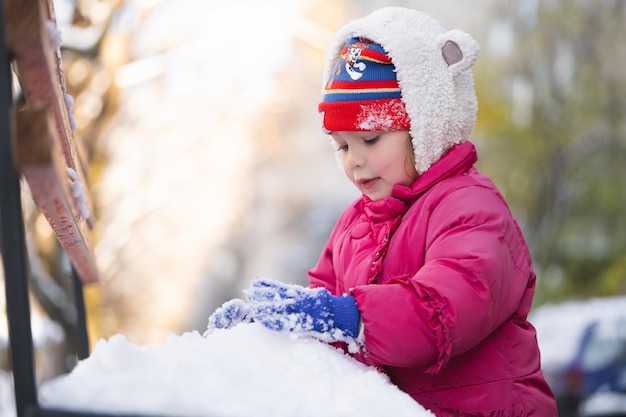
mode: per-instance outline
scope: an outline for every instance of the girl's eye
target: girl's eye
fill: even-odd
[[[373,145],[374,144],[378,141],[380,137],[378,136],[373,138],[364,140],[365,144],[369,145]]]
[[[342,151],[347,151],[348,149],[348,145],[346,144],[342,145],[337,145],[337,150]]]

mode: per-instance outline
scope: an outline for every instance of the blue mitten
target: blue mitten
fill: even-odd
[[[240,299],[233,299],[226,302],[220,307],[209,317],[207,329],[204,334],[205,336],[211,333],[216,329],[229,329],[242,322],[249,322],[252,320],[249,314],[250,306],[249,304]]]
[[[328,342],[345,341],[349,342],[357,338],[360,324],[360,313],[357,307],[353,295],[334,296],[327,290],[323,288],[313,289],[291,284],[286,284],[269,280],[255,280],[246,292],[246,296],[250,303],[250,316],[254,318],[254,322],[259,322],[269,329],[281,332],[288,332],[311,335]]]

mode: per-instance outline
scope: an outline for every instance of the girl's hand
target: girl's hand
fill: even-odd
[[[249,313],[250,311],[250,305],[242,300],[240,299],[233,299],[226,302],[220,307],[209,317],[207,330],[204,334],[205,337],[216,329],[229,329],[242,322],[251,322],[252,318]]]
[[[281,283],[277,281],[259,279],[254,281],[251,286],[245,293],[250,303],[250,309],[249,316],[269,329],[280,332],[311,335],[328,342],[344,341],[349,342],[357,338],[360,324],[360,313],[357,307],[353,296],[348,295],[334,296],[327,290],[323,288],[310,289],[297,285]]]

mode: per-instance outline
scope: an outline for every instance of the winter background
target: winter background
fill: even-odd
[[[392,3],[381,0],[359,1],[315,0],[171,0],[83,1],[83,12],[94,24],[89,27],[67,26],[75,7],[72,0],[54,1],[65,48],[65,76],[76,97],[76,117],[85,137],[98,137],[89,146],[97,156],[91,187],[98,220],[95,252],[102,283],[85,291],[90,316],[89,333],[96,336],[91,356],[64,376],[64,330],[34,307],[33,330],[41,398],[43,404],[84,410],[185,415],[272,416],[426,416],[431,415],[381,376],[330,347],[311,339],[297,339],[248,325],[202,337],[209,314],[225,300],[239,296],[255,276],[303,284],[339,212],[357,193],[338,169],[327,138],[321,133],[316,109],[325,50],[335,30],[347,20]],[[408,0],[393,2],[429,12],[449,28],[460,28],[474,35],[486,53],[507,54],[508,30],[486,24],[491,0],[469,2]],[[551,309],[538,310],[534,317],[545,362],[567,360],[564,339],[574,342],[590,319],[605,310],[600,304],[571,302]],[[15,416],[8,362],[6,320],[0,318],[0,417]],[[88,52],[98,43],[101,57],[96,63],[70,51]],[[34,222],[39,235],[53,237],[43,221]],[[0,286],[0,314],[4,314],[4,286]],[[555,326],[565,316],[567,325]]]

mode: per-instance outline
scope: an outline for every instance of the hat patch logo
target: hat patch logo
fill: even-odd
[[[368,48],[369,44],[364,42],[358,42],[353,44],[348,47],[348,52],[344,58],[346,71],[352,80],[357,80],[361,78],[366,68],[366,64],[363,62],[356,62],[360,57],[363,50]]]

